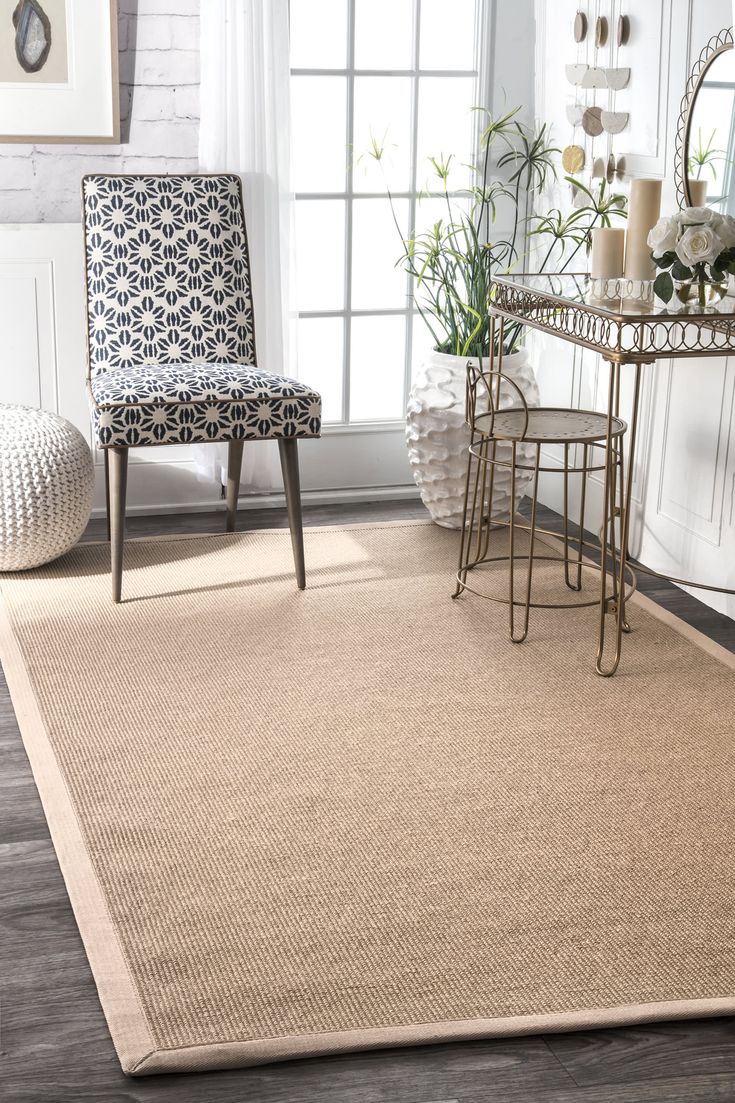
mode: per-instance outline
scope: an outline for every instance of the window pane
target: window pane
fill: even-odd
[[[292,80],[292,126],[294,187],[297,192],[323,191],[344,192],[347,161],[346,132],[346,77],[328,77],[294,76]]]
[[[458,69],[473,70],[475,66],[475,16],[476,0],[451,0],[451,13],[448,12],[447,0],[422,0],[420,38],[420,69]]]
[[[357,69],[412,69],[414,0],[355,0],[355,65]]]
[[[412,321],[413,328],[412,339],[412,378],[415,378],[418,370],[425,363],[435,346],[435,341],[430,330],[419,314],[414,314]],[[441,333],[432,320],[432,325],[437,333],[437,337],[441,338]]]
[[[475,127],[475,114],[472,109],[476,102],[475,79],[471,77],[426,77],[419,80],[419,109],[417,178],[419,189],[425,187],[435,192],[440,185],[427,158],[452,155],[449,183],[450,190],[469,186],[471,174],[464,166],[473,160],[473,139]]]
[[[390,419],[398,419],[404,416],[405,317],[399,316],[356,317],[352,319],[351,359],[350,419],[355,421]]]
[[[331,310],[344,309],[345,234],[345,202],[341,200],[297,200],[296,205],[296,240],[297,310]]]
[[[355,199],[353,209],[352,306],[357,310],[404,308],[407,304],[407,278],[404,272],[394,264],[400,256],[402,247],[399,233],[392,219],[390,206],[387,199]],[[408,201],[398,199],[394,204],[400,227],[406,227],[408,219]]]
[[[467,213],[470,207],[470,200],[464,196],[451,196],[448,205],[445,198],[433,196],[431,197],[423,197],[417,200],[415,212],[415,224],[416,236],[432,230],[436,223],[441,221],[443,228],[447,228],[450,223],[461,224],[462,216]]]
[[[318,6],[311,0],[290,0],[290,63],[293,68],[345,68],[347,63],[347,13],[349,0],[319,0]]]
[[[300,378],[321,393],[323,406],[323,420],[332,422],[342,421],[343,367],[344,323],[342,318],[300,318],[298,324],[298,372]]]
[[[354,152],[353,187],[356,192],[383,192],[387,184],[394,191],[408,191],[410,184],[411,121],[411,91],[412,81],[410,77],[356,77],[354,96]],[[385,150],[380,164],[370,155],[371,137]]]

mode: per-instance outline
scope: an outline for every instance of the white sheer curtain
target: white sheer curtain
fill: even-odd
[[[242,175],[251,269],[258,367],[278,374],[295,375],[295,343],[290,332],[296,322],[288,300],[292,281],[293,206],[289,175],[290,128],[289,123],[289,29],[288,0],[205,0],[201,5],[201,64],[199,165],[202,172],[234,171]],[[245,443],[241,485],[260,490],[282,487],[276,442]],[[226,446],[196,446],[196,463],[199,474],[225,484]]]

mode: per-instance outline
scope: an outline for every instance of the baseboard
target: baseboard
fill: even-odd
[[[347,488],[302,491],[302,502],[306,505],[348,504],[396,500],[415,500],[419,498],[419,491],[415,485]],[[126,511],[129,516],[162,515],[177,513],[222,512],[226,509],[223,499],[215,497],[190,503],[169,503],[147,504],[143,506],[129,506]],[[239,510],[251,510],[286,507],[283,493],[253,493],[241,495],[238,505]],[[92,510],[92,518],[104,517],[105,511],[102,506]]]

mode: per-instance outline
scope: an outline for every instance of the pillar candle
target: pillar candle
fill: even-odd
[[[662,181],[651,179],[634,179],[632,183],[628,208],[628,222],[626,238],[625,265],[625,278],[633,280],[654,280],[655,270],[647,240],[650,231],[659,219],[661,202]]]
[[[625,230],[621,228],[598,228],[592,230],[591,271],[592,278],[598,278],[609,279],[623,276],[624,258]]]
[[[690,179],[688,182],[688,187],[690,206],[697,207],[702,207],[706,206],[707,198],[708,180]]]

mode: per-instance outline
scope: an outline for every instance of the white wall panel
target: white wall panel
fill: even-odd
[[[648,566],[674,576],[735,588],[735,363],[704,357],[643,367],[639,430],[633,496],[631,548]],[[594,0],[586,4],[537,0],[537,94],[541,117],[553,125],[561,146],[573,140],[565,114],[566,104],[574,101],[576,91],[564,82],[564,63],[631,65],[630,88],[617,94],[614,108],[631,112],[630,127],[619,136],[598,139],[589,157],[611,150],[626,157],[628,175],[664,178],[663,209],[675,207],[673,162],[679,107],[691,65],[709,38],[733,21],[730,0],[656,0],[639,6],[615,0],[610,10]],[[608,368],[599,358],[550,337],[533,340],[542,401],[551,405],[565,401],[571,387],[574,404],[587,408],[606,409]],[[630,44],[619,51],[615,45],[597,54],[590,45],[575,47],[571,30],[573,15],[579,7],[588,12],[592,34],[597,14],[609,14],[613,42],[617,15],[628,14],[631,20]],[[602,481],[593,475],[588,503],[587,527],[594,530],[601,520]],[[542,499],[554,508],[562,508],[562,480],[547,476],[542,485]],[[694,589],[697,597],[735,618],[735,599]],[[623,368],[622,417],[628,416],[633,368]],[[570,498],[576,510],[577,488]]]
[[[20,276],[15,265],[0,264],[0,331],[3,335],[3,368],[0,377],[0,398],[5,402],[34,406],[41,406],[41,370],[38,339],[39,329],[37,294],[37,276],[32,273]],[[32,340],[26,339],[29,334],[34,336]]]

